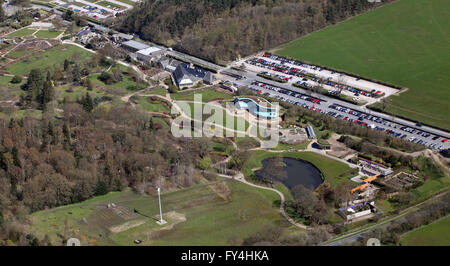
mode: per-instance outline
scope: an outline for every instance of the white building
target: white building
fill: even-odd
[[[136,52],[137,58],[138,59],[142,61],[148,62],[162,55],[164,51],[161,49],[157,47],[153,46],[154,47],[149,47],[138,51]]]

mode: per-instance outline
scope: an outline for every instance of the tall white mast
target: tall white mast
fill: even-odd
[[[160,188],[159,186],[157,190],[158,192],[159,205],[160,215],[160,219],[157,223],[160,225],[162,225],[166,223],[167,223],[164,219],[163,221],[162,212],[161,202],[160,193]]]

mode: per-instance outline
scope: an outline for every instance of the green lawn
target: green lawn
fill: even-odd
[[[63,32],[61,31],[52,31],[44,30],[40,30],[34,35],[38,38],[48,38],[52,39],[57,37],[58,36]]]
[[[139,96],[135,98],[135,100],[140,107],[147,111],[152,112],[170,112],[169,108],[165,105],[159,101],[153,102],[152,103],[149,97]]]
[[[10,52],[5,56],[12,58],[19,58],[28,54],[32,53],[34,51],[32,50],[14,50]]]
[[[8,34],[5,36],[12,37],[19,37],[28,36],[34,33],[37,30],[25,28],[23,28]]]
[[[129,5],[134,6],[135,2],[134,2],[130,0],[116,0],[118,1]]]
[[[33,69],[41,69],[42,71],[49,70],[55,65],[62,66],[65,59],[71,60],[73,55],[76,53],[78,54],[77,59],[79,63],[85,61],[91,57],[91,53],[83,49],[76,46],[67,44],[63,44],[52,48],[41,53],[20,61],[8,66],[6,70],[13,74],[26,75]]]
[[[126,9],[125,7],[111,2],[105,1],[98,1],[100,2],[96,2],[96,4],[106,7],[114,8],[115,7],[119,8],[121,10]]]
[[[288,157],[296,159],[300,159],[311,163],[314,165],[322,172],[324,180],[330,182],[331,186],[334,187],[338,184],[344,181],[349,179],[352,175],[348,172],[352,169],[346,164],[329,158],[313,152],[289,152],[279,153],[269,152],[261,150],[252,151],[252,155],[250,159],[245,163],[243,171],[246,177],[253,177],[254,175],[251,169],[262,166],[262,160],[272,157],[280,156],[284,157]]]
[[[423,226],[417,229],[402,235],[400,241],[402,245],[409,246],[450,246],[450,218],[448,215],[447,217],[425,226]]]
[[[222,119],[223,119],[222,123],[217,123],[222,125],[227,128],[227,121],[234,121],[233,126],[233,128],[237,130],[238,129],[241,131],[245,131],[249,127],[249,123],[245,118],[233,116],[231,115],[222,108]],[[200,114],[202,114],[202,110],[204,110],[205,104],[202,104],[200,109],[200,104],[198,104],[199,106],[197,107],[192,103],[181,102],[183,101],[179,102],[178,103],[182,109],[188,116],[193,117],[195,118],[197,113],[198,114],[203,117],[202,118],[202,122],[203,121],[209,120],[209,117],[214,116],[214,110],[211,111],[211,115],[204,114],[203,116]],[[225,131],[224,134],[226,133]]]
[[[305,141],[305,142],[298,144],[288,144],[280,143],[272,150],[287,150],[291,149],[300,150],[305,150],[308,146],[310,142],[311,141]]]
[[[68,85],[63,86],[55,87],[56,97],[59,100],[65,99],[63,98],[68,97],[71,99],[78,99],[86,95],[87,91],[89,93],[92,98],[104,96],[106,95],[104,92],[98,89],[94,88],[93,89],[92,91],[88,91],[86,87],[80,86],[76,86],[76,87]]]
[[[399,96],[391,96],[386,111],[444,128],[450,129],[450,112],[443,110],[448,110],[450,99],[450,76],[448,71],[450,67],[450,55],[449,51],[450,37],[450,18],[448,10],[448,0],[399,0],[372,11],[319,31],[281,46],[278,54],[327,66],[409,88],[410,89]]]
[[[166,92],[167,92],[166,88],[162,87],[156,87],[158,88],[153,89],[148,92],[150,94],[155,94],[157,95],[166,96]]]
[[[143,241],[142,245],[221,245],[238,244],[246,237],[253,233],[261,230],[268,225],[274,225],[289,228],[290,224],[280,215],[279,209],[275,207],[274,202],[280,199],[276,193],[251,187],[236,181],[229,180],[223,183],[232,192],[228,198],[219,195],[208,185],[196,185],[192,187],[162,194],[161,199],[165,218],[168,222],[168,226],[175,226],[171,229],[159,231],[159,227],[155,222],[159,212],[157,197],[140,195],[129,191],[112,193],[80,203],[34,213],[31,217],[32,223],[31,230],[39,236],[47,234],[55,245],[62,241],[58,234],[63,235],[65,230],[65,221],[67,217],[69,226],[68,236],[80,238],[83,245],[136,245],[132,242],[137,238]],[[106,226],[122,224],[126,221],[117,215],[108,214],[104,212],[106,204],[113,202],[117,205],[123,205],[129,210],[137,209],[140,213],[127,221],[141,221],[142,224],[119,233],[113,233],[106,229]],[[174,212],[185,216],[186,220],[177,223],[173,217],[165,214],[169,212]],[[156,232],[155,237],[148,237],[152,232]],[[82,223],[84,217],[88,224]]]
[[[194,101],[194,94],[201,94],[202,96],[202,101],[204,102],[208,102],[212,100],[219,99],[233,99],[233,96],[222,92],[217,91],[213,89],[207,89],[205,90],[200,90],[189,92],[180,92],[172,94],[171,93],[171,98],[175,100],[186,101]]]

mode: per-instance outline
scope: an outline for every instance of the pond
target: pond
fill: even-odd
[[[287,178],[282,180],[278,180],[290,189],[300,184],[312,190],[316,189],[319,185],[323,183],[322,174],[318,168],[312,164],[308,162],[302,160],[285,157],[281,159],[285,165],[285,169],[287,173]],[[259,172],[260,170],[255,171],[255,176],[258,178],[262,178]],[[270,158],[262,160],[262,164],[265,165]]]

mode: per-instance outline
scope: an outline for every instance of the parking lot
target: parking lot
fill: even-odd
[[[74,12],[78,13],[97,19],[103,19],[111,16],[115,16],[117,13],[121,13],[127,10],[132,8],[134,6],[118,1],[112,0],[108,0],[110,3],[117,6],[113,6],[105,4],[101,1],[95,2],[90,2],[86,0],[77,0],[74,2],[65,2],[61,0],[56,0],[55,2],[64,7],[72,9]],[[122,6],[122,9],[117,7],[118,6]]]
[[[374,115],[372,111],[363,112],[360,110],[339,104],[338,101],[328,101],[316,96],[306,94],[300,89],[294,87],[287,89],[285,84],[279,85],[275,85],[276,82],[266,81],[262,78],[250,80],[246,79],[237,79],[229,77],[230,82],[237,86],[242,85],[247,85],[249,89],[254,91],[258,94],[265,95],[311,110],[315,111],[357,124],[375,130],[384,131],[385,133],[404,140],[424,145],[430,149],[441,150],[450,148],[450,143],[447,138],[436,135],[426,131],[415,128],[405,126],[397,122]]]
[[[263,54],[241,61],[238,65],[244,64],[246,70],[274,77],[277,80],[308,89],[312,88],[317,89],[320,87],[332,94],[337,94],[341,93],[350,97],[353,101],[365,104],[372,104],[380,99],[396,93],[396,89],[372,82],[348,76],[343,73],[339,73],[316,66],[285,58],[269,54]]]

